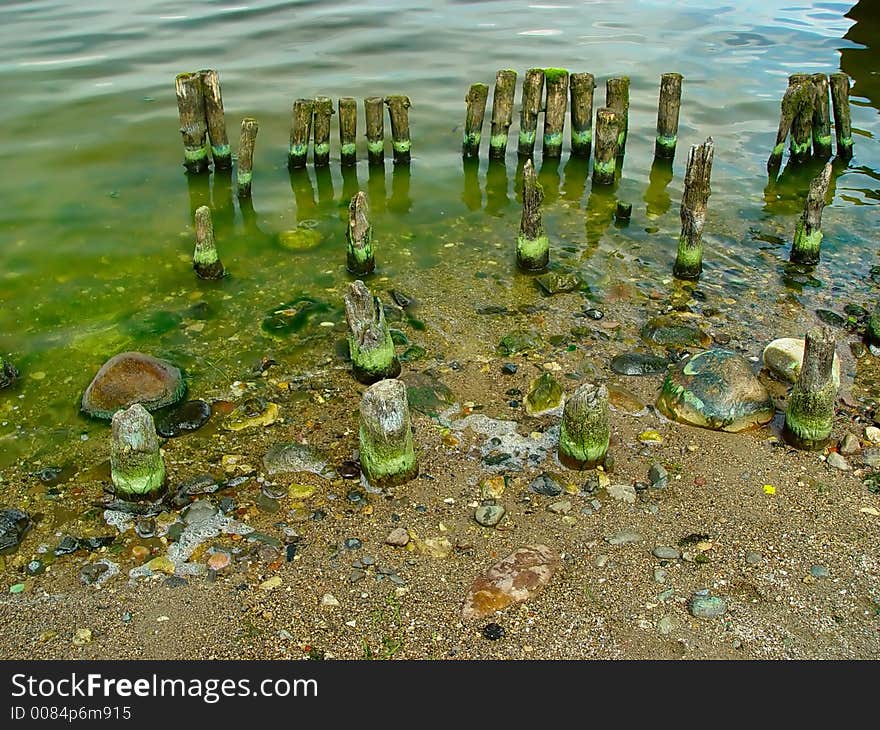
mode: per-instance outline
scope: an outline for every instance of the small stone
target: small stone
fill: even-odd
[[[810,574],[813,578],[818,579],[825,579],[830,577],[830,573],[826,567],[819,565],[814,565],[810,567]]]
[[[665,615],[657,622],[657,630],[660,635],[668,635],[675,629],[676,625],[675,619],[670,615]]]
[[[850,471],[851,467],[844,457],[836,452],[832,452],[827,455],[826,463],[833,468],[843,471]]]
[[[648,474],[649,480],[652,487],[657,488],[664,488],[668,485],[669,475],[666,469],[659,463],[655,463],[651,465]]]
[[[612,484],[607,488],[608,495],[614,499],[628,503],[635,503],[637,499],[637,494],[635,485],[631,484]]]
[[[345,460],[337,467],[336,472],[344,479],[359,479],[361,472],[359,465],[355,462],[350,460]]]
[[[211,405],[202,400],[191,400],[161,409],[155,413],[155,427],[158,434],[164,438],[172,438],[196,431],[206,423],[212,414]]]
[[[870,442],[874,444],[880,444],[880,428],[873,426],[867,426],[865,429],[865,438]]]
[[[260,398],[249,398],[234,408],[224,419],[221,427],[226,430],[239,431],[252,428],[270,426],[278,420],[280,413],[278,404],[270,401],[266,401]]]
[[[340,603],[338,599],[331,593],[325,593],[322,597],[320,603],[321,607],[326,609],[339,607]]]
[[[65,535],[61,540],[53,552],[56,557],[70,554],[76,551],[79,547],[78,541],[73,537],[69,535]]]
[[[147,539],[155,536],[156,534],[157,524],[155,519],[150,517],[140,517],[135,520],[134,528],[137,535],[142,538]]]
[[[90,585],[99,582],[100,577],[109,570],[109,565],[103,562],[98,562],[85,565],[79,572],[80,581],[86,585]]]
[[[27,513],[17,509],[5,509],[0,512],[0,555],[14,552],[32,525],[31,519]]]
[[[280,507],[279,501],[268,496],[262,492],[257,495],[255,502],[256,507],[262,512],[273,514],[279,511]]]
[[[547,509],[552,513],[557,514],[567,514],[571,511],[572,505],[571,501],[567,500],[560,500],[549,505]]]
[[[859,453],[861,450],[861,445],[857,436],[850,432],[847,432],[844,437],[839,447],[839,454],[846,456],[853,455]]]
[[[345,539],[344,544],[345,548],[350,550],[354,550],[362,548],[362,541],[355,537]]]
[[[757,565],[761,563],[764,557],[760,553],[753,551],[748,551],[745,557],[747,563],[751,565]]]
[[[158,556],[147,562],[147,567],[154,573],[163,573],[169,575],[173,575],[175,571],[176,567],[172,560],[166,556]]]
[[[665,358],[645,353],[630,352],[615,356],[610,363],[611,370],[618,374],[629,376],[644,376],[662,373],[669,367],[670,361]]]
[[[297,543],[288,543],[285,548],[285,558],[286,562],[291,562],[294,560],[297,553],[298,547]]]
[[[36,559],[27,563],[26,567],[25,569],[28,575],[33,576],[40,575],[45,571],[46,567],[44,563],[40,560]]]
[[[208,521],[218,513],[218,509],[208,500],[201,499],[193,502],[189,505],[181,512],[181,516],[185,525],[196,525]]]
[[[503,637],[505,632],[503,628],[499,624],[492,622],[483,627],[482,634],[485,638],[491,641],[496,641]]]
[[[727,609],[726,601],[722,597],[713,596],[699,592],[695,592],[688,601],[688,609],[691,615],[700,618],[714,618],[723,615]]]
[[[505,515],[505,508],[499,505],[482,505],[475,510],[474,519],[480,524],[486,527],[493,527],[497,525]]]
[[[762,363],[769,372],[780,381],[793,384],[797,381],[804,353],[805,339],[788,337],[775,339],[765,347],[762,353]],[[836,387],[840,387],[840,362],[836,352],[833,357],[832,368],[832,377]]]
[[[501,368],[501,372],[506,375],[512,375],[517,373],[518,367],[515,363],[504,363]]]
[[[528,487],[529,491],[547,496],[554,497],[562,493],[563,489],[562,485],[553,478],[550,474],[545,472],[540,475],[533,480]]]
[[[407,545],[410,539],[408,531],[402,527],[395,527],[388,535],[385,539],[385,543],[392,546],[402,547]]]
[[[271,591],[278,587],[282,585],[282,579],[280,575],[276,575],[262,582],[259,586],[261,590],[266,591]]]
[[[564,395],[561,385],[549,372],[545,372],[540,376],[532,381],[530,390],[525,399],[526,412],[532,416],[538,416],[552,412],[562,407],[564,400]]]
[[[91,629],[85,628],[80,628],[75,631],[72,641],[73,644],[77,646],[82,646],[91,642],[93,637]]]
[[[655,557],[661,560],[667,560],[672,561],[680,559],[680,552],[677,548],[668,546],[656,546],[652,552]]]
[[[216,572],[220,572],[227,568],[231,563],[231,558],[230,554],[224,551],[217,551],[210,555],[207,560],[207,567]]]
[[[9,593],[14,594],[19,594],[23,592],[25,588],[25,583],[17,583],[9,586]]]
[[[663,443],[663,437],[655,430],[649,430],[651,429],[639,433],[638,438],[641,443],[650,445],[661,444]]]
[[[654,570],[653,575],[654,581],[659,584],[665,584],[668,573],[665,569],[658,568]]]
[[[480,484],[481,499],[500,499],[504,492],[506,485],[506,478],[502,475],[497,475],[483,480]]]
[[[641,542],[643,538],[639,533],[631,529],[623,529],[611,537],[607,538],[608,542],[613,545],[630,544]]]
[[[356,583],[362,580],[366,577],[366,573],[363,569],[359,568],[355,568],[350,571],[349,577],[349,581],[352,583]]]

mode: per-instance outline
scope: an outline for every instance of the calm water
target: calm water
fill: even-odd
[[[559,165],[541,166],[550,239],[566,241],[567,264],[583,271],[598,299],[618,276],[647,284],[669,278],[679,226],[678,208],[687,149],[712,135],[716,148],[701,288],[740,299],[749,316],[784,299],[805,310],[874,301],[870,270],[877,261],[880,193],[880,20],[873,2],[661,2],[629,0],[534,2],[162,2],[155,0],[60,2],[48,0],[0,4],[0,195],[0,349],[23,373],[19,386],[0,393],[0,469],[20,459],[43,458],[54,444],[78,442],[107,429],[78,415],[79,395],[102,362],[123,349],[139,349],[172,359],[186,369],[194,396],[241,377],[265,353],[306,362],[327,350],[328,338],[299,336],[275,340],[259,328],[267,312],[304,294],[339,304],[345,284],[344,223],[347,200],[361,187],[370,195],[381,278],[420,293],[491,263],[495,298],[516,297],[523,284],[511,261],[519,214],[514,121],[506,168],[463,168],[460,152],[465,92],[471,82],[493,83],[496,69],[559,66],[597,76],[596,107],[603,105],[605,79],[618,74],[631,77],[630,135],[621,181],[614,191],[592,191],[585,165],[568,159],[568,141]],[[791,72],[836,72],[851,74],[855,158],[835,166],[834,197],[823,216],[823,260],[805,286],[785,282],[781,273],[814,164],[770,186],[764,165],[775,138],[781,96]],[[335,116],[331,167],[291,176],[286,167],[290,105],[296,97],[389,95],[409,95],[414,158],[409,169],[394,169],[388,146],[384,171],[369,171],[365,160],[344,176],[339,167]],[[174,87],[175,74],[203,68],[219,70],[233,150],[242,116],[259,119],[252,206],[241,206],[222,176],[188,179],[183,169]],[[670,174],[651,170],[659,75],[674,70],[685,75],[678,154]],[[220,255],[231,275],[221,283],[198,282],[192,273],[192,210],[202,202],[213,205]],[[308,252],[286,250],[284,232],[313,226],[324,238]],[[632,226],[624,230],[608,224],[609,211],[616,198],[634,202]],[[339,309],[325,313],[339,333]],[[453,267],[450,246],[463,263]]]

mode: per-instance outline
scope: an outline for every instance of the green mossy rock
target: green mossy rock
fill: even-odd
[[[672,316],[661,316],[650,319],[641,330],[641,337],[647,342],[666,347],[677,347],[681,348],[694,347],[704,348],[709,346],[711,339],[707,334],[698,328],[685,324]]]
[[[530,390],[525,399],[525,407],[528,414],[534,416],[541,415],[555,410],[561,407],[563,403],[563,389],[557,380],[550,373],[546,372],[531,382]]]

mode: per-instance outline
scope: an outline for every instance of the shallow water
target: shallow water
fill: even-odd
[[[0,469],[107,430],[78,414],[79,397],[98,367],[115,353],[132,348],[169,358],[186,370],[194,396],[239,378],[266,354],[306,366],[329,353],[344,324],[340,303],[346,282],[344,231],[348,199],[360,188],[370,197],[379,268],[373,280],[381,290],[394,285],[432,302],[429,289],[470,292],[482,303],[516,304],[533,285],[514,269],[513,248],[519,223],[516,143],[519,89],[505,167],[486,163],[487,120],[480,163],[463,166],[460,152],[466,88],[480,80],[492,87],[497,69],[559,66],[596,75],[595,107],[603,105],[605,78],[622,74],[631,77],[629,133],[621,181],[611,189],[592,189],[587,165],[568,156],[568,130],[560,164],[537,162],[545,192],[545,223],[557,260],[582,271],[598,304],[623,280],[640,290],[668,284],[680,225],[678,214],[687,149],[712,135],[716,149],[700,288],[711,298],[733,297],[746,319],[777,311],[781,301],[798,311],[873,304],[880,191],[878,12],[868,1],[796,3],[767,0],[731,4],[639,2],[198,2],[189,4],[136,0],[123,5],[92,0],[74,5],[57,1],[6,3],[0,6],[0,127],[0,195],[0,351],[19,367],[21,382],[0,394]],[[836,162],[832,201],[824,211],[822,262],[798,283],[784,277],[791,236],[816,164],[784,170],[778,183],[768,181],[766,166],[789,73],[842,70],[854,77],[851,105],[856,154],[848,164]],[[297,97],[408,94],[414,153],[410,167],[393,166],[389,139],[384,170],[367,167],[364,140],[359,138],[357,168],[342,171],[334,116],[330,167],[289,174],[286,164],[291,102]],[[186,176],[174,91],[175,74],[205,68],[218,69],[233,151],[242,117],[258,118],[252,204],[239,203],[228,175]],[[678,149],[671,171],[652,166],[659,75],[674,70],[685,75]],[[213,205],[219,253],[231,276],[219,283],[198,281],[192,272],[192,211],[203,202]],[[259,326],[266,314],[302,296],[321,298],[332,306],[299,333],[273,338]],[[419,312],[428,323],[435,317],[463,336],[447,357],[469,358],[478,346],[469,302]],[[313,226],[323,238],[306,252],[284,248],[285,231]],[[611,224],[610,213],[617,199],[633,202],[633,222],[624,229]],[[787,333],[754,331],[755,342]]]

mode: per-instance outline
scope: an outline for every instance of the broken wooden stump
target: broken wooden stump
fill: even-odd
[[[373,296],[361,279],[350,284],[344,299],[346,318],[349,331],[348,342],[353,374],[360,383],[371,384],[385,378],[396,378],[402,369],[395,353],[394,343],[385,318],[383,305],[378,297]]]
[[[595,80],[592,74],[584,72],[570,74],[571,122],[571,155],[575,157],[589,158],[591,153],[593,132],[592,125]]]
[[[829,161],[823,168],[819,175],[811,181],[803,213],[796,226],[790,257],[791,262],[810,265],[818,263],[820,256],[820,246],[823,236],[821,229],[821,221],[822,213],[826,203],[826,198],[832,172],[832,165]]]
[[[524,157],[532,157],[534,150],[537,132],[537,117],[542,109],[544,81],[544,70],[540,68],[532,68],[527,70],[523,80],[522,89],[520,127],[518,142],[518,155]]]
[[[559,435],[558,450],[559,461],[569,469],[582,470],[594,468],[604,463],[610,440],[610,431],[608,411],[608,392],[606,386],[584,383],[577,388],[572,396],[567,399],[564,406]]]
[[[292,111],[288,164],[289,169],[295,169],[305,167],[307,162],[308,150],[312,124],[314,107],[314,100],[301,98],[294,101]]]
[[[375,263],[372,242],[372,229],[369,220],[369,210],[366,195],[360,190],[351,200],[349,206],[348,226],[346,231],[347,249],[347,268],[349,272],[359,275],[371,274],[375,267]]]
[[[538,181],[532,160],[527,159],[523,168],[522,179],[522,214],[519,234],[517,240],[516,254],[517,266],[524,271],[540,271],[546,269],[549,259],[549,242],[543,227],[541,208],[544,196],[543,189]]]
[[[237,194],[239,198],[250,198],[252,183],[253,156],[256,136],[259,129],[259,124],[255,118],[246,117],[242,120],[240,133],[239,150],[236,167],[236,176]]]
[[[710,136],[704,144],[692,146],[689,153],[680,212],[681,230],[673,272],[676,277],[682,279],[698,279],[702,271],[702,234],[706,220],[708,199],[711,193],[710,180],[714,149],[714,141]]]
[[[832,144],[828,77],[823,73],[815,73],[810,78],[816,92],[812,120],[812,136],[813,156],[819,159],[826,159],[831,156]]]
[[[680,111],[682,82],[683,78],[680,73],[664,73],[661,77],[658,108],[654,157],[664,159],[670,159],[674,158],[676,146]]]
[[[340,148],[340,162],[343,167],[351,166],[356,164],[357,103],[353,97],[342,97],[338,101]]]
[[[851,125],[849,98],[850,88],[850,79],[847,73],[839,72],[830,75],[830,87],[833,111],[836,140],[836,156],[845,161],[852,157],[853,149],[853,141]]]
[[[555,159],[561,157],[565,119],[567,109],[569,89],[569,73],[566,69],[558,68],[548,68],[544,71],[546,91],[545,114],[544,119],[542,155],[544,159]]]
[[[364,98],[364,105],[366,133],[369,165],[384,165],[384,98],[375,96]]]
[[[616,164],[619,134],[618,129],[619,119],[616,112],[606,107],[597,109],[595,131],[595,150],[592,177],[593,183],[599,185],[608,185],[614,183],[616,172]]]
[[[393,95],[385,98],[384,102],[388,106],[392,140],[393,160],[395,164],[409,164],[411,157],[411,145],[408,110],[411,106],[410,99],[403,95]]]
[[[797,448],[805,450],[817,450],[823,448],[831,435],[835,413],[834,408],[837,390],[832,374],[832,368],[835,351],[835,341],[833,332],[830,327],[822,325],[806,333],[804,353],[798,380],[792,388],[785,414],[783,436],[786,441]]]
[[[137,499],[156,494],[162,490],[165,483],[166,471],[164,462],[159,446],[153,418],[144,406],[138,402],[126,409],[120,409],[113,414],[111,424],[110,474],[115,494],[125,499]]]
[[[193,258],[193,267],[199,279],[216,280],[223,278],[225,271],[216,248],[211,210],[208,206],[203,205],[196,210],[194,218],[195,224],[196,243]]]
[[[329,164],[330,148],[331,117],[334,113],[332,98],[325,96],[319,96],[314,99],[313,112],[313,137],[314,141],[313,152],[313,163],[315,167],[324,167]]]
[[[510,127],[512,123],[513,110],[517,76],[517,72],[511,69],[506,69],[497,71],[493,95],[493,100],[489,149],[489,159],[505,159]]]
[[[204,92],[201,76],[198,72],[177,74],[175,81],[180,127],[184,148],[184,166],[188,173],[198,174],[209,170],[208,139]]]
[[[485,112],[488,96],[488,85],[481,83],[476,83],[471,85],[465,98],[467,108],[464,129],[462,147],[462,156],[467,157],[479,157],[479,151]]]
[[[232,165],[232,155],[228,139],[219,76],[216,70],[206,69],[199,72],[202,81],[207,127],[214,167],[215,171],[229,169]]]
[[[385,379],[372,384],[363,394],[360,407],[359,432],[360,462],[367,481],[375,487],[392,487],[409,481],[417,476],[419,468],[414,448],[406,386],[402,381],[395,379]]]
[[[802,115],[808,108],[812,115],[812,103],[815,92],[812,83],[792,83],[790,77],[788,86],[780,104],[780,117],[775,144],[768,159],[767,166],[768,172],[775,173],[779,169],[783,155],[785,141],[792,129],[793,122],[798,115]]]
[[[628,134],[628,120],[630,81],[629,77],[623,76],[609,78],[606,82],[606,100],[605,107],[616,112],[618,125],[617,156],[622,158],[625,153],[625,147]]]

